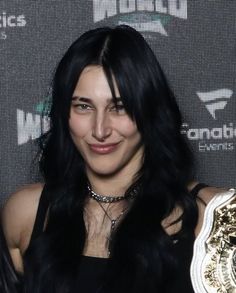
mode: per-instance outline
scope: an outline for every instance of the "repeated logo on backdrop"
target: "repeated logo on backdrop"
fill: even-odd
[[[225,123],[219,123],[217,120],[217,113],[224,110],[226,106],[233,94],[233,91],[230,89],[225,88],[207,92],[197,92],[197,95],[203,104],[210,115],[211,119],[216,120],[218,125],[217,127],[209,128],[210,127],[198,128],[191,128],[188,123],[183,123],[182,128],[182,134],[186,135],[190,141],[194,141],[198,143],[198,148],[199,152],[232,151],[235,149],[235,145],[234,140],[236,137],[236,127],[233,122]]]
[[[48,116],[44,114],[46,109],[49,105],[47,101],[48,101],[48,98],[46,102],[42,102],[38,103],[35,107],[35,112],[34,113],[30,112],[26,112],[20,109],[17,109],[17,141],[18,145],[26,144],[29,140],[33,140],[39,138],[41,134],[46,132],[49,128],[50,121],[49,120]]]
[[[114,20],[115,24],[125,24],[131,26],[137,30],[143,32],[152,32],[159,33],[168,37],[168,33],[166,29],[166,25],[171,21],[172,17],[175,17],[181,19],[187,19],[187,0],[108,0],[93,0],[93,19],[95,23],[110,19]]]
[[[216,116],[216,111],[219,110],[223,110],[227,104],[233,93],[233,91],[229,89],[225,88],[224,89],[220,89],[208,92],[197,92],[197,94],[200,99],[205,105],[206,108],[213,118],[213,119],[217,119]]]
[[[18,15],[12,14],[5,11],[1,12],[0,13],[0,40],[4,40],[7,39],[8,35],[8,31],[11,29],[20,28],[27,26],[25,25],[27,24],[25,15],[22,14]]]

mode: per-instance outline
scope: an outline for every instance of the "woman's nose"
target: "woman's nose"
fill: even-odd
[[[103,141],[110,136],[112,131],[110,118],[109,117],[109,113],[97,113],[95,117],[94,122],[92,134],[92,136],[98,140],[99,141]]]

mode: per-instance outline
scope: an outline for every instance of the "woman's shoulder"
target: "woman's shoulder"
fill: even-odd
[[[10,196],[3,207],[2,212],[2,223],[5,236],[9,246],[23,248],[29,240],[28,238],[32,231],[38,207],[39,201],[43,187],[43,183],[37,183],[22,187]]]
[[[22,187],[15,192],[11,195],[10,195],[5,204],[3,207],[2,216],[6,216],[10,214],[15,216],[19,214],[25,215],[30,212],[33,210],[31,209],[37,209],[41,193],[43,188],[43,184],[41,183],[34,183],[36,184],[32,184]]]
[[[22,272],[23,268],[22,256],[27,248],[29,244],[37,212],[40,197],[43,187],[43,183],[38,183],[25,186],[18,190],[10,196],[3,207],[1,215],[2,225],[3,230],[6,241],[14,266],[17,271]]]
[[[200,190],[198,196],[203,202],[204,203],[207,205],[212,199],[213,198],[219,194],[227,191],[227,189],[223,188],[207,186],[207,187],[204,188]]]
[[[227,189],[217,187],[209,186],[206,184],[200,183],[196,181],[192,181],[188,186],[188,190],[191,192],[197,188],[196,200],[200,202],[199,203],[205,206],[207,205],[216,194],[226,191]]]

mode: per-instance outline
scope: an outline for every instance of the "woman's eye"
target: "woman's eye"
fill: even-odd
[[[76,105],[75,103],[74,107],[79,110],[81,111],[90,110],[91,108],[91,106],[87,104],[78,104]]]
[[[119,105],[115,105],[111,107],[111,110],[116,112],[119,113],[125,113],[125,109],[123,105],[121,104],[117,104]]]
[[[84,104],[80,104],[79,103],[78,108],[83,109],[88,109],[90,107],[88,105]]]
[[[116,108],[119,112],[120,111],[124,110],[124,106],[122,105],[117,105]]]

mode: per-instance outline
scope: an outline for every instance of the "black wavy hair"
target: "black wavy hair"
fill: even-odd
[[[128,114],[136,123],[141,136],[144,149],[143,164],[130,187],[138,182],[141,187],[133,205],[117,228],[112,243],[107,278],[101,292],[166,292],[166,284],[170,278],[174,277],[177,261],[172,251],[173,239],[163,230],[162,221],[178,206],[182,209],[182,214],[178,221],[182,220],[182,229],[177,233],[179,237],[193,232],[198,217],[196,202],[187,191],[187,185],[192,179],[192,155],[181,133],[181,115],[174,96],[168,85],[163,72],[153,52],[141,34],[132,28],[123,25],[112,28],[107,27],[90,30],[78,38],[67,51],[57,67],[52,86],[52,102],[50,114],[51,124],[49,132],[42,137],[40,167],[45,180],[50,206],[46,229],[30,246],[25,255],[26,292],[35,293],[50,292],[79,292],[79,286],[76,281],[86,236],[86,231],[83,216],[84,205],[87,194],[87,178],[82,158],[71,139],[68,124],[72,95],[81,73],[87,65],[95,65],[103,68],[114,98],[113,76],[116,81],[123,104]]]

